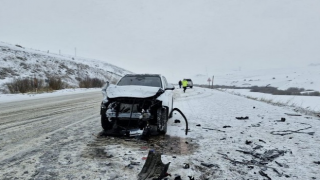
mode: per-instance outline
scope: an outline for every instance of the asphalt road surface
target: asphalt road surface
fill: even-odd
[[[0,104],[0,179],[62,179],[59,177],[64,177],[68,179],[68,175],[64,176],[63,171],[57,171],[61,168],[71,162],[72,156],[77,154],[72,154],[72,150],[80,148],[91,138],[93,134],[101,131],[99,119],[99,109],[102,96],[100,92],[86,93],[47,98]],[[70,159],[66,158],[62,160],[58,157],[64,153],[70,153]],[[73,173],[67,172],[71,178]]]

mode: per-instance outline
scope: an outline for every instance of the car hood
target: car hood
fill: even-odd
[[[128,97],[131,98],[148,98],[156,95],[160,88],[158,87],[140,86],[136,86],[130,85],[132,86],[109,86],[107,89],[107,97],[110,98]]]

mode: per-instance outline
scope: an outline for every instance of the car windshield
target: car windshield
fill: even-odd
[[[128,76],[124,77],[119,81],[117,85],[120,86],[131,85],[146,86],[157,87],[161,87],[161,81],[160,77],[154,76]]]

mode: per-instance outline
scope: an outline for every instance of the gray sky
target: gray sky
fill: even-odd
[[[191,77],[197,74],[213,74],[218,71],[240,69],[260,69],[280,67],[293,67],[306,66],[311,63],[320,62],[320,0],[314,0],[80,0],[0,0],[0,41],[21,45],[27,47],[56,53],[73,54],[76,46],[78,56],[103,60],[137,73],[160,73],[166,75],[170,81],[174,82],[185,77]]]

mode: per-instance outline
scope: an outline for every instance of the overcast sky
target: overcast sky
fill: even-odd
[[[257,69],[306,66],[311,63],[320,62],[320,0],[0,0],[0,41],[16,44],[31,48],[58,53],[60,49],[62,53],[73,55],[76,47],[78,56],[102,60],[137,73],[160,73],[166,75],[170,81],[174,81],[197,74],[213,74],[219,71]]]

